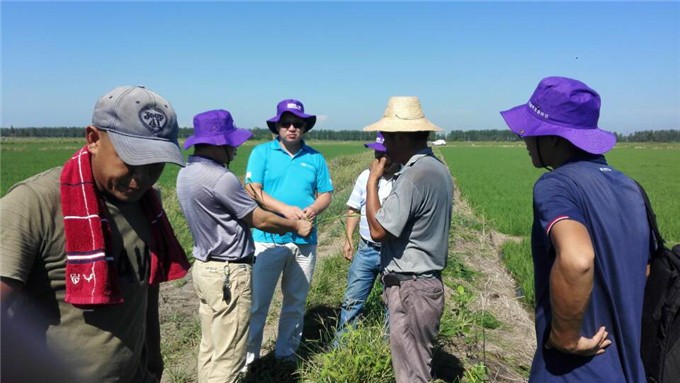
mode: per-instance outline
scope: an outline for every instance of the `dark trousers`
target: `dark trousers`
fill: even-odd
[[[399,286],[385,287],[383,294],[383,299],[389,310],[390,324],[390,341],[393,367],[397,383],[405,383],[428,382],[432,380],[432,354],[444,306],[444,300],[443,285],[440,279],[410,279],[401,281]]]

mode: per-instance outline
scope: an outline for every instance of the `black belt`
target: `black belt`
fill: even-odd
[[[252,254],[245,257],[240,258],[236,260],[228,260],[217,258],[213,258],[213,256],[209,256],[209,257],[208,261],[225,262],[235,264],[254,264],[256,259]]]
[[[382,250],[381,249],[381,243],[371,242],[373,241],[368,241],[363,238],[361,238],[361,241],[368,246],[378,251]]]
[[[406,280],[429,279],[440,279],[442,274],[438,271],[432,271],[434,272],[422,273],[388,273],[383,275],[381,279],[385,287],[400,286],[401,282]]]

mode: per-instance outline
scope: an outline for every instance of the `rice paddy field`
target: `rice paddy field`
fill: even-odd
[[[522,143],[460,143],[438,148],[451,170],[464,197],[487,224],[506,234],[518,236],[529,236],[531,222],[531,194],[534,181],[546,170],[533,168]],[[618,145],[606,156],[611,165],[622,170],[640,182],[646,188],[656,211],[662,232],[669,242],[680,242],[680,201],[678,190],[680,171],[680,144]],[[61,164],[82,145],[83,141],[79,139],[3,139],[0,146],[0,196],[4,196],[13,184],[40,172]],[[339,156],[360,154],[366,150],[360,142],[309,141],[309,144],[321,152],[329,160]],[[250,151],[259,142],[248,142],[239,148],[235,160],[230,166],[236,175],[243,176]],[[168,164],[159,182],[162,188],[174,188],[175,180],[180,167]]]
[[[534,303],[533,288],[533,268],[529,239],[532,221],[532,191],[534,182],[546,170],[534,168],[523,143],[508,144],[488,143],[473,143],[448,146],[440,149],[464,198],[473,208],[476,214],[489,229],[494,229],[506,234],[517,237],[518,241],[508,241],[503,247],[502,256],[506,266],[519,284],[520,293],[530,307]],[[678,190],[680,174],[680,144],[651,144],[620,144],[606,155],[609,164],[631,176],[645,187],[655,211],[660,229],[668,244],[680,243],[680,200]]]
[[[84,139],[56,139],[46,138],[36,139],[3,139],[0,143],[0,197],[5,195],[12,185],[33,175],[56,166],[62,165],[73,153],[84,145]],[[309,141],[308,144],[323,153],[327,160],[343,155],[351,155],[360,153],[366,150],[360,142],[353,142]],[[249,155],[253,147],[261,142],[248,142],[238,148],[236,157],[230,168],[238,176],[243,177]],[[179,167],[174,165],[167,165],[159,182],[162,188],[174,188]],[[185,157],[193,151],[185,151]]]
[[[532,219],[532,190],[534,182],[546,170],[533,168],[527,151],[522,143],[508,144],[503,145],[478,143],[474,144],[448,146],[440,149],[465,198],[486,222],[503,233],[518,236],[529,236]],[[655,210],[661,231],[668,242],[680,242],[680,200],[678,190],[680,174],[680,145],[665,144],[627,145],[619,145],[606,155],[609,164],[631,176],[645,187]]]

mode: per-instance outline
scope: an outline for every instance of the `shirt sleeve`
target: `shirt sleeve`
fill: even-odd
[[[354,187],[350,196],[346,204],[348,207],[356,210],[360,210],[365,203],[366,193],[366,186],[367,182],[368,170],[364,170],[359,176],[355,182]]]
[[[269,143],[256,146],[252,151],[249,157],[246,170],[246,174],[244,178],[244,183],[246,184],[253,183],[264,184],[264,180],[266,165],[267,158],[266,147],[264,147]]]
[[[586,224],[584,216],[577,199],[578,191],[574,183],[567,179],[547,175],[538,180],[534,187],[534,207],[541,226],[546,234],[550,236],[550,231],[554,224],[565,219],[573,220],[581,223]]]
[[[2,254],[2,263],[0,269],[1,276],[23,282],[27,281],[37,255],[40,251],[41,242],[46,236],[42,222],[46,219],[53,219],[53,217],[46,216],[42,213],[52,214],[45,209],[40,199],[32,188],[24,185],[19,185],[0,200],[0,231],[2,235],[0,242],[0,254]]]
[[[215,185],[215,197],[235,216],[239,219],[241,219],[254,210],[258,206],[255,202],[247,193],[235,175],[231,172],[226,172]]]
[[[408,179],[404,179],[394,185],[392,191],[384,200],[381,207],[376,214],[376,219],[384,229],[394,236],[399,237],[413,215],[415,207],[419,205],[419,201],[420,197],[418,192],[412,183]]]
[[[318,160],[319,164],[317,168],[318,170],[316,184],[317,182],[317,192],[320,193],[332,192],[334,190],[325,158],[320,154],[318,154]]]

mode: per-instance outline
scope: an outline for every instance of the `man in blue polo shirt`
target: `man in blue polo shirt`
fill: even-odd
[[[333,188],[326,162],[322,154],[305,144],[303,137],[315,124],[317,116],[305,114],[303,105],[299,100],[287,99],[277,104],[277,114],[266,122],[276,139],[256,146],[249,157],[245,181],[250,194],[263,208],[290,219],[302,219],[313,220],[330,205]],[[295,361],[295,355],[302,335],[305,304],[312,278],[316,259],[317,235],[316,226],[308,237],[302,237],[292,233],[280,235],[253,230],[256,261],[253,272],[253,299],[251,325],[248,348],[248,364],[259,357],[266,318],[277,281],[280,275],[283,298],[275,351],[276,358]]]
[[[615,135],[598,128],[600,96],[581,81],[559,77],[547,77],[540,82],[529,102],[501,113],[511,130],[523,138],[534,166],[552,170],[539,178],[534,187],[534,221],[532,233],[532,249],[535,277],[537,347],[530,374],[530,381],[609,382],[644,382],[645,376],[640,355],[641,319],[647,260],[650,253],[650,233],[643,200],[635,182],[608,164],[603,155],[615,145]]]

